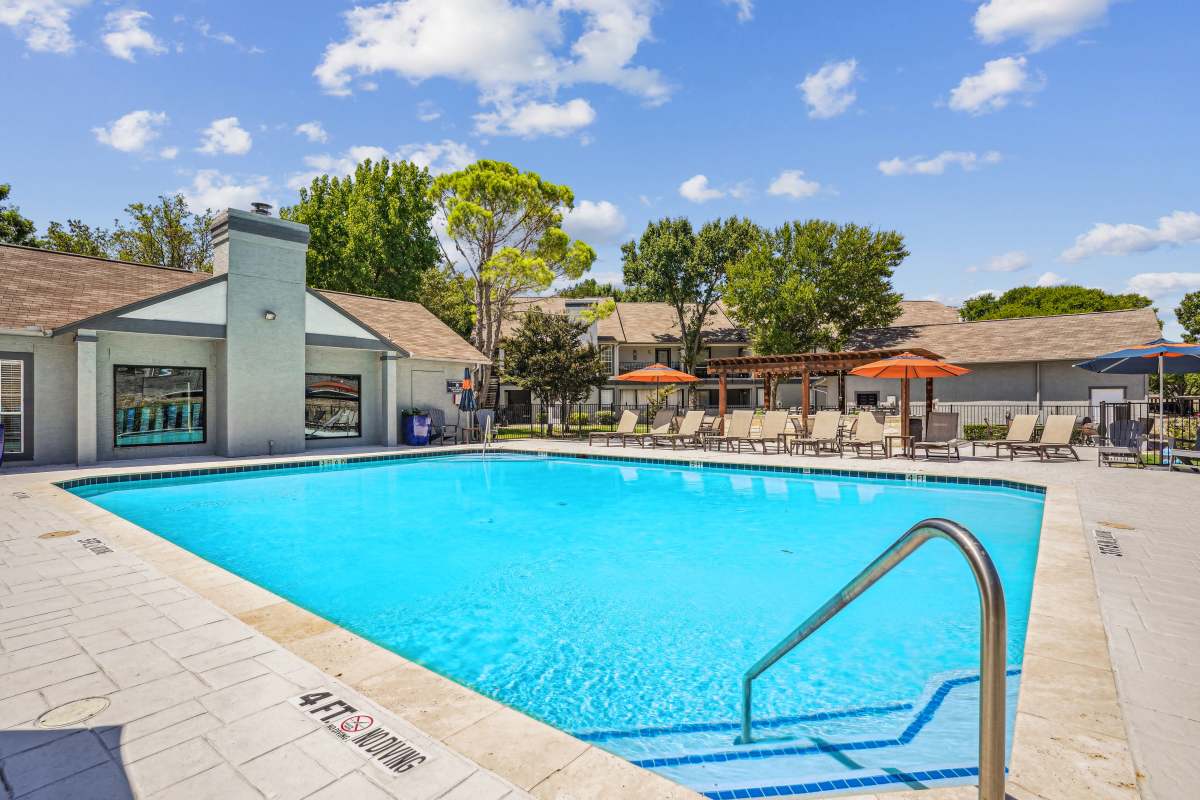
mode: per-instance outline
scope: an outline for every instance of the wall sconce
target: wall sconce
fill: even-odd
[[[277,315],[274,311],[268,310],[263,313],[263,318],[268,321],[274,321]]]

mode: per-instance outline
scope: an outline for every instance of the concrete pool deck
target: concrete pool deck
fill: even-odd
[[[5,472],[0,481],[0,678],[22,691],[0,690],[0,743],[0,772],[27,775],[12,796],[59,796],[50,791],[92,770],[124,785],[124,796],[194,796],[200,784],[221,796],[334,796],[333,786],[386,796],[457,797],[697,797],[685,789],[429,672],[52,485],[71,477],[300,459],[294,456],[274,459],[192,459],[100,465],[94,468]],[[656,451],[633,449],[626,454],[667,459],[964,475],[1028,481],[1049,487],[1008,792],[1016,798],[1094,798],[1175,797],[1191,778],[1200,716],[1186,666],[1196,664],[1200,630],[1185,617],[1198,600],[1172,615],[1163,590],[1152,588],[1158,566],[1172,564],[1180,584],[1196,571],[1197,544],[1185,541],[1186,505],[1165,502],[1195,489],[1195,476],[1098,469],[1093,464],[969,460],[949,465],[921,462]],[[321,686],[365,710],[431,758],[407,775],[390,776],[356,749],[333,738],[287,700]],[[29,725],[45,708],[79,696],[111,696],[114,705],[81,728],[56,738]],[[1099,556],[1088,531],[1103,519],[1138,529],[1115,531],[1126,558]],[[542,451],[589,451],[579,443],[525,440],[498,447]],[[252,748],[240,742],[260,726],[284,728]],[[974,789],[920,791],[921,798],[974,796]],[[320,453],[324,459],[377,451],[347,449]],[[90,538],[116,552],[97,554],[80,542]],[[80,531],[57,539],[36,538],[53,529]],[[1176,523],[1166,537],[1146,536],[1164,528],[1163,515]],[[1176,670],[1166,691],[1157,677],[1163,670]],[[1136,784],[1127,731],[1139,771]],[[74,754],[87,743],[87,759]],[[1168,692],[1181,686],[1178,703]],[[233,696],[232,711],[219,703]]]

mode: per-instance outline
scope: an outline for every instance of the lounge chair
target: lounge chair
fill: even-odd
[[[699,435],[704,436],[713,434],[715,429],[718,424],[719,416],[715,410],[709,409],[704,411],[703,418],[699,428]]]
[[[869,456],[873,458],[875,446],[879,448],[883,456],[887,455],[884,440],[884,426],[873,413],[864,411],[858,413],[856,422],[852,436],[846,446],[854,450],[857,456],[861,456],[861,450],[867,447]]]
[[[960,447],[968,442],[958,437],[959,417],[958,412],[933,412],[929,414],[928,429],[924,434],[922,441],[913,442],[913,458],[918,450],[924,450],[927,458],[932,458],[935,452],[944,454],[948,462],[953,454],[956,459],[961,459]]]
[[[703,446],[705,450],[709,449],[710,445],[715,446],[718,451],[725,445],[729,445],[731,451],[733,442],[738,443],[740,453],[741,443],[749,439],[754,414],[753,410],[737,410],[732,413],[731,417],[728,421],[722,434],[706,436],[703,440]]]
[[[674,433],[658,434],[650,433],[650,442],[652,447],[661,444],[670,444],[673,450],[680,445],[685,446],[701,444],[700,433],[701,425],[705,416],[705,412],[701,410],[690,410],[685,415],[679,426],[678,431]]]
[[[624,446],[626,437],[634,435],[639,414],[631,410],[624,410],[622,414],[617,427],[614,431],[597,431],[589,432],[588,439],[589,447],[598,440],[603,440],[606,446],[610,446],[614,440]]]
[[[746,440],[752,449],[757,445],[761,445],[764,455],[766,454],[769,446],[773,446],[777,454],[785,451],[784,437],[788,424],[788,412],[784,410],[769,410],[764,414],[759,431],[757,436],[752,435]]]
[[[838,411],[822,411],[817,413],[814,420],[811,434],[798,438],[791,442],[789,450],[792,454],[800,455],[804,454],[805,450],[811,447],[814,455],[820,456],[821,446],[826,446],[842,455],[842,448],[839,441],[838,431],[842,414]]]
[[[1076,419],[1076,415],[1051,415],[1047,420],[1040,439],[1036,442],[1030,442],[1022,444],[1015,444],[1010,446],[1010,461],[1017,452],[1027,452],[1037,454],[1040,460],[1048,460],[1067,451],[1076,461],[1080,460],[1078,455],[1071,443]]]
[[[998,440],[981,440],[972,442],[972,456],[976,454],[978,447],[995,449],[995,457],[999,458],[1001,448],[1009,448],[1014,444],[1025,444],[1030,442],[1033,438],[1038,418],[1038,414],[1023,414],[1014,416],[1004,437]]]
[[[1114,463],[1132,463],[1139,468],[1143,467],[1142,454],[1146,439],[1146,426],[1142,420],[1122,419],[1114,421],[1107,426],[1106,434],[1097,448],[1098,466],[1106,465],[1110,466]]]
[[[675,416],[675,410],[671,408],[661,408],[656,413],[646,433],[630,434],[625,437],[625,441],[636,441],[640,447],[645,447],[648,441],[652,443],[652,436],[670,434]]]
[[[1200,472],[1200,435],[1193,433],[1192,448],[1178,447],[1178,439],[1172,435],[1170,442],[1171,453],[1168,462],[1168,470],[1173,471],[1177,468],[1193,472]]]

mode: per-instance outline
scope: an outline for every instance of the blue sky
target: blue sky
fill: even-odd
[[[574,188],[579,206],[567,228],[598,248],[597,279],[620,279],[618,244],[661,215],[687,215],[695,222],[736,213],[768,225],[816,216],[900,230],[913,253],[895,279],[907,297],[957,301],[979,291],[1032,283],[1072,282],[1151,294],[1173,334],[1172,310],[1182,292],[1200,288],[1200,161],[1195,156],[1198,64],[1191,35],[1200,23],[1200,6],[1142,0],[924,0],[920,3],[765,0],[413,0],[378,4],[189,2],[125,4],[83,0],[0,0],[0,65],[5,73],[0,180],[14,184],[13,200],[40,225],[70,217],[108,225],[127,203],[180,189],[197,205],[246,207],[253,198],[287,205],[307,174],[344,169],[361,155],[407,156],[442,171],[482,156],[507,160]]]

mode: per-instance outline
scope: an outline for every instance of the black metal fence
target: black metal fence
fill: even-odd
[[[1159,410],[1157,402],[1043,403],[936,403],[934,411],[959,413],[959,436],[969,440],[1002,439],[1015,416],[1027,414],[1039,415],[1039,427],[1052,415],[1070,415],[1076,418],[1077,442],[1087,444],[1103,439],[1107,434],[1107,426],[1118,419],[1144,419],[1151,438],[1174,438],[1176,447],[1194,449],[1197,445],[1197,433],[1200,426],[1200,410],[1168,400],[1165,408],[1167,437],[1160,437],[1157,419]],[[532,405],[506,405],[496,410],[494,428],[498,438],[507,439],[535,437],[584,437],[591,432],[616,430],[624,410],[633,411],[637,416],[636,432],[646,432],[658,408],[650,405],[592,404],[576,404],[569,407],[564,417],[561,406]],[[923,418],[926,408],[922,401],[910,404],[910,415],[915,418]],[[886,415],[899,414],[899,409],[862,409]],[[728,410],[757,408],[755,406],[729,404]],[[810,409],[813,414],[826,408],[815,405]],[[702,407],[715,413],[715,407]],[[681,415],[686,409],[678,406]]]

